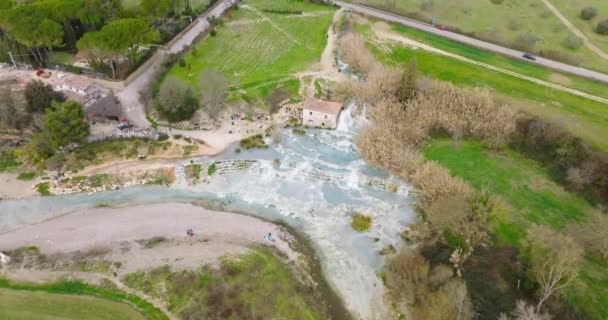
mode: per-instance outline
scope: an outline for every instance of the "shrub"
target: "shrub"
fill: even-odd
[[[358,213],[355,213],[352,218],[351,222],[351,226],[355,231],[359,232],[363,232],[369,230],[371,226],[372,218],[371,216],[366,215]]]
[[[255,148],[259,148],[263,149],[268,148],[268,147],[265,142],[264,143],[263,136],[260,134],[256,134],[258,135],[251,136],[240,141],[240,146],[248,150]]]
[[[596,30],[597,33],[603,35],[608,35],[608,19],[607,19],[598,23]]]
[[[23,172],[18,175],[17,179],[26,181],[33,180],[36,174],[32,172]]]
[[[591,7],[589,6],[582,9],[580,15],[581,19],[586,20],[590,20],[597,16],[598,11],[597,10],[595,7]]]
[[[45,183],[40,183],[36,185],[36,189],[38,193],[42,196],[50,196],[51,194],[49,190],[49,183],[47,182],[43,182]]]
[[[182,66],[182,68],[186,66],[186,63],[184,59],[182,58],[180,58],[178,63],[181,68]]]
[[[212,175],[216,172],[217,168],[216,170],[216,165],[217,164],[213,163],[208,166],[207,174],[210,176]]]
[[[569,34],[563,42],[563,46],[569,49],[577,49],[581,47],[583,43],[583,40],[580,38],[576,36],[571,34],[570,36]]]
[[[538,55],[546,58],[577,66],[580,64],[580,60],[578,57],[562,52],[554,50],[539,50]]]
[[[162,84],[158,93],[157,104],[157,108],[162,115],[170,121],[173,122],[181,121],[190,119],[199,107],[198,100],[191,88],[180,80],[173,77],[169,77]]]
[[[216,28],[212,28],[210,32],[210,36],[215,37],[217,34],[216,30],[214,29]]]

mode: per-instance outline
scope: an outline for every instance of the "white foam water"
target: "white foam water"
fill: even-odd
[[[355,134],[368,120],[351,104],[341,113],[337,130],[308,129],[304,135],[294,134],[291,129],[285,129],[280,144],[264,150],[234,152],[236,145],[218,157],[203,157],[197,160],[206,165],[216,161],[217,172],[196,185],[188,184],[182,171],[187,162],[182,161],[176,168],[177,181],[171,189],[137,187],[90,195],[75,195],[0,202],[0,231],[22,224],[35,222],[68,211],[92,206],[100,202],[127,201],[133,203],[161,201],[202,199],[218,202],[227,210],[237,210],[267,218],[280,219],[305,233],[316,247],[321,259],[324,272],[329,282],[343,299],[347,308],[359,319],[386,319],[386,311],[383,301],[383,286],[376,274],[384,263],[379,251],[388,245],[400,246],[399,230],[413,221],[413,198],[409,196],[410,186],[393,177],[367,165],[359,156],[352,141]],[[350,227],[351,216],[357,212],[373,216],[372,229],[363,233],[356,232]],[[388,185],[397,186],[397,193],[387,189]],[[262,236],[266,230],[260,230]]]

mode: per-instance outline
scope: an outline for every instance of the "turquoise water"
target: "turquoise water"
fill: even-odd
[[[219,156],[195,159],[205,165],[216,161],[217,172],[192,186],[184,179],[183,168],[187,161],[176,162],[176,183],[171,188],[151,187],[133,187],[121,190],[87,195],[82,194],[21,200],[0,201],[0,231],[89,207],[102,202],[130,204],[201,200],[227,211],[233,210],[284,222],[303,232],[311,239],[322,259],[323,268],[329,281],[343,298],[348,309],[367,319],[383,318],[382,285],[375,273],[382,267],[383,258],[377,253],[387,245],[400,246],[399,230],[413,221],[413,199],[409,194],[410,187],[394,177],[367,165],[360,157],[352,141],[354,134],[367,123],[364,117],[351,117],[352,107],[341,114],[338,130],[307,130],[305,135],[297,135],[286,129],[279,144],[264,150],[234,152],[235,145]],[[350,226],[351,217],[356,212],[373,216],[373,225],[370,231],[363,233],[354,232]],[[388,184],[398,185],[398,191],[393,193],[385,189]]]

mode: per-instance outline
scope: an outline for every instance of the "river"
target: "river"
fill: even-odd
[[[92,207],[99,203],[135,204],[182,201],[202,201],[213,207],[229,211],[242,212],[272,220],[280,220],[306,235],[317,250],[326,278],[342,298],[346,307],[359,319],[386,319],[386,309],[383,302],[383,285],[377,274],[384,262],[378,251],[389,245],[399,246],[401,242],[399,234],[403,227],[412,223],[414,218],[413,208],[415,199],[409,195],[411,187],[395,177],[367,165],[360,157],[353,143],[353,137],[367,122],[364,116],[353,116],[355,109],[352,105],[341,113],[337,130],[307,129],[305,134],[296,134],[290,129],[285,129],[280,143],[266,149],[236,152],[237,144],[216,157],[205,157],[195,160],[206,165],[215,161],[217,172],[202,182],[190,185],[184,177],[184,168],[188,161],[176,161],[176,182],[171,188],[151,187],[133,187],[110,192],[0,201],[0,233],[22,225],[36,222],[80,209]],[[363,233],[355,232],[350,225],[351,217],[356,212],[373,216],[372,229]],[[395,193],[388,185],[397,186]]]

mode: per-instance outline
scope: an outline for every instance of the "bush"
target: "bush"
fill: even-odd
[[[568,35],[566,39],[562,42],[563,46],[569,49],[577,49],[581,47],[583,43],[583,40],[580,38],[574,35]]]
[[[216,30],[214,29],[216,28],[212,28],[210,32],[210,36],[215,37],[217,34]]]
[[[162,84],[158,93],[157,102],[157,108],[161,114],[171,122],[176,122],[190,119],[199,107],[198,99],[190,87],[177,78],[169,77]]]
[[[212,164],[208,166],[207,174],[210,176],[214,174],[215,173],[217,169],[216,170],[216,165],[217,164],[213,163]]]
[[[363,232],[369,230],[371,226],[372,218],[371,216],[366,215],[358,213],[355,213],[352,218],[351,222],[351,226],[355,231],[359,232]]]
[[[268,148],[267,144],[264,142],[262,134],[256,134],[258,135],[251,136],[240,141],[240,146],[248,150],[255,148],[258,148],[263,149]]]
[[[603,35],[608,35],[608,19],[607,19],[598,23],[596,30],[597,33]]]
[[[582,9],[580,15],[581,19],[586,20],[590,20],[597,16],[598,11],[597,10],[595,7],[590,7],[590,6]]]
[[[186,66],[186,63],[184,59],[182,58],[180,58],[178,62],[179,66],[182,67],[182,68]]]
[[[51,194],[49,190],[49,184],[48,182],[44,182],[44,183],[37,184],[36,187],[37,192],[42,196],[50,196]]]
[[[579,58],[569,54],[554,50],[539,50],[538,55],[546,58],[577,66],[581,63]]]
[[[31,172],[23,172],[19,174],[17,178],[18,180],[22,180],[26,181],[33,180],[36,174]]]

